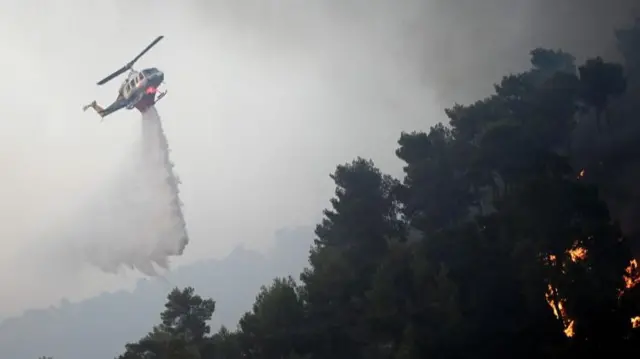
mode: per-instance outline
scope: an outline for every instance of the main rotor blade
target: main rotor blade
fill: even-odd
[[[106,83],[116,77],[129,70],[130,66],[124,66],[118,70],[101,80],[96,84],[101,85],[102,85]]]
[[[165,37],[161,35],[162,36],[159,36],[152,42],[142,51],[130,62],[127,65],[127,66],[132,67],[134,63],[138,61],[141,57],[153,47],[161,40]]]
[[[131,61],[127,64],[115,72],[108,76],[103,79],[96,84],[102,85],[108,82],[114,78],[120,75],[133,67],[134,63],[137,61],[147,52],[161,40],[165,37],[161,35],[159,36],[152,42],[139,54]]]

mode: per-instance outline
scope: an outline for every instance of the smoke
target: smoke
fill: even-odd
[[[173,172],[173,164],[169,158],[169,147],[158,112],[152,107],[142,115],[140,139],[132,147],[129,156],[123,161],[116,176],[94,196],[80,218],[75,220],[71,237],[74,243],[78,245],[88,262],[106,272],[116,273],[123,267],[137,270],[148,276],[159,276],[156,266],[168,270],[170,256],[181,256],[189,240],[180,202],[178,185],[179,181]]]
[[[441,108],[486,97],[503,74],[528,68],[528,51],[537,46],[562,47],[580,57],[608,52],[614,47],[611,30],[633,14],[632,0],[483,0],[305,0],[198,0],[182,2],[155,0],[85,2],[77,0],[57,2],[30,0],[13,4],[0,14],[4,54],[0,71],[5,85],[0,98],[0,158],[3,167],[2,212],[5,224],[1,229],[5,244],[0,255],[5,291],[0,304],[5,313],[35,305],[46,305],[63,295],[77,298],[96,294],[111,279],[115,288],[123,279],[112,275],[81,272],[88,259],[113,272],[138,260],[162,268],[149,259],[155,241],[126,232],[128,228],[140,232],[141,223],[124,223],[141,209],[125,204],[121,193],[134,192],[129,201],[151,192],[148,188],[132,189],[142,176],[132,162],[130,113],[114,115],[101,127],[78,107],[93,98],[105,103],[113,98],[115,84],[96,88],[95,81],[139,51],[149,40],[163,33],[167,42],[142,59],[139,66],[157,66],[171,76],[172,97],[163,106],[164,124],[175,151],[174,158],[187,185],[182,187],[191,237],[216,237],[216,241],[195,240],[180,261],[223,253],[240,239],[256,246],[264,242],[264,235],[282,226],[315,221],[334,188],[326,174],[358,154],[373,158],[384,171],[401,175],[401,165],[393,153],[400,130],[424,129],[445,118]],[[92,205],[84,211],[73,212],[79,202]],[[92,197],[84,198],[97,185]],[[127,156],[117,164],[122,151]],[[247,222],[239,227],[236,218]]]
[[[577,64],[581,65],[589,57],[601,56],[608,61],[622,62],[621,55],[618,51],[615,30],[632,26],[635,18],[640,17],[640,2],[631,0],[570,0],[564,1],[540,0],[490,0],[482,1],[464,0],[452,1],[440,0],[424,1],[416,0],[423,5],[421,12],[425,19],[416,33],[428,33],[429,40],[423,42],[415,41],[417,48],[413,51],[424,62],[424,78],[435,90],[441,107],[450,107],[456,102],[465,104],[484,98],[493,92],[492,85],[500,81],[502,76],[529,69],[530,50],[539,47],[564,50],[576,56]],[[582,118],[572,138],[574,160],[578,168],[587,168],[587,179],[597,183],[602,197],[608,204],[612,217],[619,222],[625,234],[636,238],[635,243],[640,258],[640,225],[637,219],[640,214],[640,188],[637,184],[640,180],[640,148],[637,140],[640,135],[640,125],[637,119],[640,108],[637,100],[637,86],[622,99],[611,104],[612,127],[603,132],[598,131],[594,116]]]
[[[529,51],[536,47],[559,48],[572,53],[581,61],[588,57],[601,55],[606,58],[618,58],[613,29],[629,24],[640,12],[640,6],[635,0],[569,0],[563,1],[541,0],[488,0],[482,1],[464,0],[452,1],[440,0],[424,1],[416,0],[425,4],[425,20],[420,31],[428,33],[430,38],[419,50],[423,55],[427,80],[437,91],[443,106],[451,106],[454,101],[465,103],[479,99],[491,93],[493,83],[498,82],[504,74],[525,70],[529,65]]]
[[[362,40],[378,42],[386,52],[385,57],[396,55],[404,57],[404,65],[412,67],[416,76],[437,92],[442,106],[450,106],[456,101],[463,102],[474,101],[492,91],[492,85],[507,73],[523,70],[529,66],[529,51],[536,47],[561,48],[572,53],[581,61],[588,57],[600,55],[609,58],[618,58],[613,30],[632,22],[635,17],[640,15],[640,4],[634,0],[567,0],[563,1],[545,0],[409,0],[398,3],[382,0],[364,1],[360,0],[340,1],[324,1],[323,10],[330,9],[331,24],[346,24],[350,27],[361,28],[369,35]],[[322,31],[332,32],[324,27]]]
[[[640,16],[640,3],[636,0],[490,0],[482,1],[464,0],[452,1],[440,0],[424,1],[416,0],[424,4],[423,13],[425,19],[418,32],[429,33],[429,40],[418,44],[417,54],[423,58],[425,79],[435,89],[441,107],[450,107],[456,102],[467,104],[490,95],[493,91],[492,85],[500,81],[502,76],[529,69],[530,50],[538,47],[564,50],[576,56],[577,64],[581,65],[587,58],[600,56],[608,61],[623,62],[617,47],[615,30],[632,26],[635,19]],[[612,127],[603,132],[598,131],[594,116],[582,118],[572,137],[573,159],[578,168],[587,168],[587,178],[598,184],[601,197],[608,205],[613,219],[618,221],[625,235],[636,238],[634,244],[640,259],[640,225],[637,219],[640,214],[640,188],[637,184],[640,180],[640,147],[637,140],[640,135],[640,124],[637,120],[639,108],[637,98],[638,88],[629,91],[625,98],[612,102]]]

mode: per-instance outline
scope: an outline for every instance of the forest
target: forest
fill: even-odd
[[[215,313],[215,298],[202,298],[194,288],[176,288],[169,294],[158,324],[145,336],[125,345],[119,359],[237,359],[284,359],[543,358],[571,358],[640,354],[640,275],[634,255],[635,233],[625,233],[601,190],[608,177],[615,176],[602,158],[575,154],[575,128],[590,122],[603,138],[615,131],[617,123],[637,120],[640,105],[640,20],[614,33],[622,59],[613,63],[596,56],[578,64],[573,55],[558,49],[537,48],[530,52],[530,68],[525,72],[505,75],[494,87],[494,93],[470,105],[455,104],[445,111],[449,123],[439,123],[426,132],[401,133],[395,155],[404,162],[404,178],[397,179],[380,172],[373,162],[362,157],[338,166],[332,176],[336,192],[315,231],[315,240],[308,257],[308,266],[297,278],[277,278],[261,290],[236,327],[212,330],[207,322]]]

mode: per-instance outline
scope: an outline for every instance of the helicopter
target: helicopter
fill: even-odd
[[[143,113],[160,100],[166,95],[167,91],[162,92],[158,91],[158,87],[164,83],[164,73],[157,68],[153,67],[144,69],[140,71],[133,70],[133,65],[147,52],[161,40],[165,37],[159,35],[155,40],[150,43],[145,49],[132,60],[119,69],[98,82],[97,85],[103,85],[129,70],[127,77],[119,87],[117,99],[111,104],[105,108],[99,105],[95,100],[83,107],[83,112],[92,107],[102,118],[124,108],[130,110],[135,108]]]

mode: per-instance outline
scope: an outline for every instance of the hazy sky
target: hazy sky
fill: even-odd
[[[57,235],[59,226],[75,219],[79,209],[100,194],[100,190],[117,172],[117,167],[138,134],[140,113],[125,110],[107,118],[102,124],[94,113],[81,111],[82,105],[94,99],[105,105],[115,98],[118,80],[99,88],[94,83],[126,62],[159,34],[166,38],[137,64],[137,68],[156,66],[165,72],[169,93],[158,106],[182,183],[181,194],[191,241],[178,264],[210,257],[222,257],[239,242],[263,249],[275,230],[282,227],[316,223],[333,192],[333,185],[328,176],[336,166],[359,155],[373,159],[384,171],[399,175],[402,165],[393,154],[401,130],[425,129],[444,118],[441,109],[456,100],[466,101],[491,89],[491,84],[506,72],[524,67],[531,47],[573,45],[587,55],[606,48],[609,42],[579,29],[597,29],[600,8],[572,8],[569,1],[563,9],[551,8],[549,0],[486,0],[481,7],[479,1],[407,0],[202,0],[184,1],[154,0],[50,1],[22,0],[0,10],[0,32],[3,44],[0,119],[0,159],[4,172],[0,189],[3,249],[0,253],[0,317],[29,307],[50,305],[63,297],[77,299],[131,283],[133,275],[112,276],[82,267],[83,259],[65,256],[64,239]],[[620,10],[603,21],[606,25],[629,12]]]
[[[426,84],[416,75],[417,65],[401,55],[386,24],[364,23],[334,16],[328,9],[288,1],[284,6],[266,0],[262,6],[268,15],[268,3],[276,4],[269,16],[254,10],[259,1],[245,7],[233,1],[211,3],[208,10],[194,2],[156,1],[65,1],[25,1],[2,11],[0,22],[4,52],[1,74],[3,79],[0,113],[0,160],[4,169],[1,209],[3,218],[0,272],[0,316],[26,308],[56,303],[63,296],[76,299],[131,282],[122,276],[111,276],[79,266],[82,259],[65,257],[64,238],[55,235],[60,223],[67,223],[117,171],[117,166],[138,133],[140,113],[125,110],[100,122],[95,113],[81,111],[81,106],[95,98],[105,105],[115,98],[118,80],[99,88],[94,83],[129,60],[158,34],[166,38],[138,63],[137,67],[156,66],[166,72],[168,94],[158,106],[172,150],[171,155],[182,182],[181,193],[191,241],[179,263],[223,255],[240,242],[262,249],[278,227],[316,223],[334,190],[328,175],[337,165],[360,155],[375,159],[385,170],[398,173],[401,165],[392,155],[400,131],[431,123],[440,113]]]

